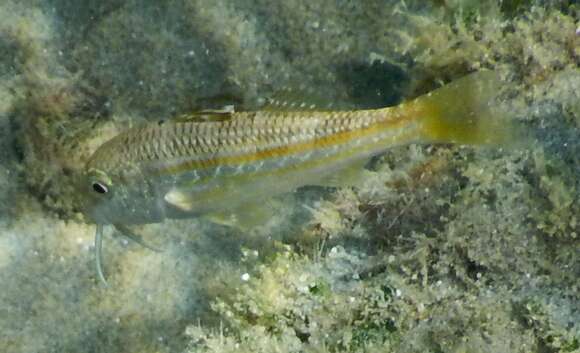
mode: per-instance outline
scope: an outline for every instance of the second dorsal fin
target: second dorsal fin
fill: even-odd
[[[209,109],[187,114],[183,114],[171,120],[177,122],[220,122],[230,120],[232,116],[235,111],[233,105],[229,105],[219,109]]]
[[[335,99],[333,99],[324,95],[319,92],[301,87],[299,88],[284,88],[275,92],[262,100],[262,101],[259,105],[259,110],[274,111],[319,111],[342,110],[347,110],[337,104]]]

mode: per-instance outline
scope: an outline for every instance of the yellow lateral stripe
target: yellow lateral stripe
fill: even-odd
[[[196,192],[196,201],[201,204],[220,198],[224,198],[229,197],[231,190],[228,185],[239,185],[242,183],[252,181],[259,181],[269,177],[280,178],[280,180],[287,180],[294,173],[300,175],[304,173],[323,166],[349,159],[359,153],[384,145],[384,140],[344,151],[336,155],[326,157],[321,159],[311,160],[297,164],[289,165],[279,169],[272,170],[255,173],[231,176],[228,177],[227,183],[223,184],[218,188],[214,188],[201,192]],[[392,145],[409,142],[409,140],[416,136],[415,130],[403,132],[395,137],[391,142]],[[204,179],[194,181],[185,185],[193,187],[196,184],[202,184],[206,181],[214,178],[208,177]]]
[[[387,128],[396,128],[411,118],[415,114],[404,114],[396,119],[390,120],[384,120],[377,123],[366,128],[342,132],[336,134],[324,136],[318,139],[293,145],[280,146],[265,150],[243,155],[235,156],[225,156],[206,160],[188,161],[172,166],[162,168],[155,173],[161,175],[180,173],[193,169],[204,169],[222,165],[233,165],[245,163],[255,162],[266,159],[288,156],[294,154],[303,153],[311,150],[328,147],[345,143],[357,138],[362,138]]]

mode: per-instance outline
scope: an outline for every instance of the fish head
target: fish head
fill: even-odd
[[[159,200],[159,191],[150,180],[135,173],[130,174],[109,172],[98,168],[87,168],[81,179],[79,187],[79,193],[81,209],[87,218],[96,224],[141,224],[161,222],[165,218],[163,204]]]

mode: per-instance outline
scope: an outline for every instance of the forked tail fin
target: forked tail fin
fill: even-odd
[[[481,71],[469,75],[440,88],[413,101],[417,109],[422,115],[422,131],[425,139],[431,142],[455,143],[477,145],[484,144],[506,146],[511,145],[518,139],[514,122],[508,118],[506,112],[492,106],[493,99],[499,91],[501,84],[498,74],[492,71]]]

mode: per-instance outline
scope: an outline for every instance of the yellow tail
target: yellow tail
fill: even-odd
[[[451,83],[417,99],[413,102],[422,114],[422,128],[424,136],[428,141],[477,145],[481,144],[500,145],[509,145],[514,141],[515,133],[513,121],[507,118],[507,114],[492,106],[492,100],[497,94],[501,86],[501,82],[497,74],[492,71],[481,71],[469,75]]]

